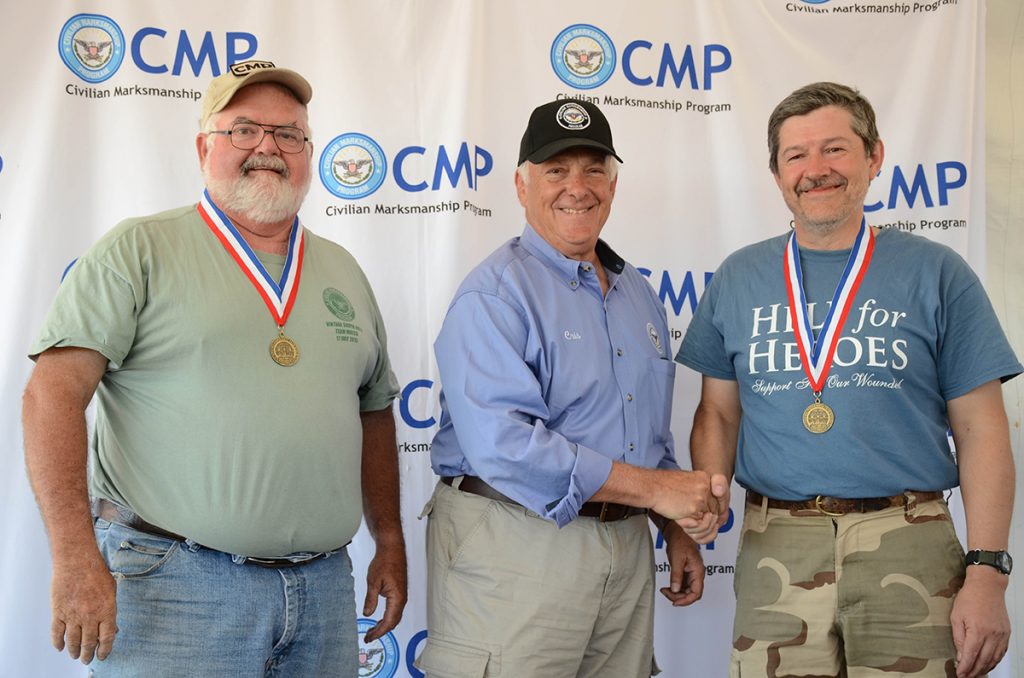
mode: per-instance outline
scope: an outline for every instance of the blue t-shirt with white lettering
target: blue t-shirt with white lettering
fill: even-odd
[[[735,476],[740,485],[770,497],[795,501],[820,494],[842,497],[889,496],[908,490],[942,490],[958,485],[957,465],[948,443],[946,403],[994,379],[1007,380],[1022,371],[978,278],[959,255],[947,247],[916,235],[886,229],[877,234],[872,258],[848,315],[821,398],[836,414],[832,429],[819,435],[805,429],[801,415],[814,398],[800,359],[790,317],[783,262],[788,233],[742,249],[725,259],[702,298],[675,360],[709,377],[738,381],[742,413]],[[815,335],[821,328],[850,251],[799,251],[810,318]]]

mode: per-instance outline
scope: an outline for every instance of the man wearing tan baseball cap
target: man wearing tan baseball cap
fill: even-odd
[[[365,634],[371,642],[398,624],[406,599],[406,562],[399,513],[397,457],[391,404],[399,389],[391,369],[383,321],[365,277],[349,252],[304,228],[297,215],[310,186],[312,150],[307,112],[313,89],[302,75],[267,61],[249,61],[212,80],[203,102],[196,147],[206,187],[198,203],[121,223],[78,259],[60,288],[29,355],[37,362],[25,394],[24,421],[27,467],[50,539],[53,558],[52,643],[88,665],[95,676],[357,675],[357,624],[348,544],[364,516],[378,547],[369,567],[363,616],[373,615],[380,594],[387,602],[380,621]],[[85,410],[95,393],[98,402],[91,444],[87,444]],[[344,344],[337,339],[336,326],[346,328]]]

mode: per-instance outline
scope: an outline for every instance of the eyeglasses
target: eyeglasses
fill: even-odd
[[[208,134],[222,134],[228,136],[233,147],[242,150],[252,150],[261,144],[268,130],[272,135],[278,148],[284,153],[297,153],[303,150],[306,142],[310,140],[301,129],[293,126],[280,126],[246,122],[239,122],[234,124],[230,130],[211,130]]]

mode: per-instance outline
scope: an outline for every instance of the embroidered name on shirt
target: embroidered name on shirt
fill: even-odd
[[[564,338],[571,341],[578,340],[582,339],[582,337],[577,331],[566,330],[564,333]]]

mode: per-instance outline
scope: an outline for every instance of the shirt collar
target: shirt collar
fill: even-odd
[[[580,269],[590,266],[589,262],[572,259],[561,253],[540,236],[528,222],[520,239],[520,243],[560,277],[565,280],[566,284],[573,289],[578,289],[580,285],[579,276]],[[599,260],[610,276],[609,287],[613,286],[614,280],[624,270],[625,261],[600,238],[596,244],[595,251]]]

